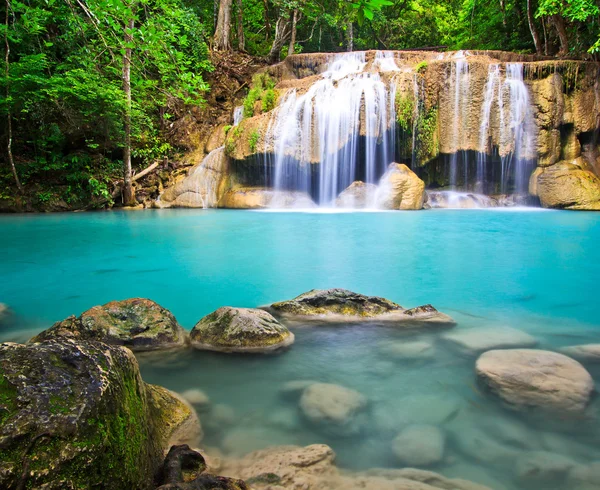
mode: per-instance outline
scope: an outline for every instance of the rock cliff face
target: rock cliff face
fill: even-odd
[[[268,188],[306,192],[318,202],[330,202],[355,180],[376,185],[391,162],[405,163],[431,188],[445,187],[488,194],[530,194],[538,197],[544,207],[575,209],[600,209],[600,64],[592,62],[555,60],[540,57],[488,51],[438,53],[432,52],[371,52],[345,54],[303,54],[290,56],[283,62],[268,68],[263,76],[273,81],[273,107],[257,102],[252,115],[233,128],[216,128],[215,145],[225,141],[216,166],[209,162],[196,168],[186,180],[164,193],[159,201],[164,205],[178,206],[231,207],[230,188]],[[335,115],[321,107],[329,98],[345,96],[340,113]],[[207,177],[215,190],[207,200],[203,185]]]

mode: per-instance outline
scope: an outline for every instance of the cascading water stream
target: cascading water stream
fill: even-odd
[[[452,64],[451,83],[454,90],[453,109],[453,114],[454,118],[453,125],[453,134],[452,145],[455,150],[452,154],[450,160],[450,168],[449,181],[452,188],[456,189],[458,182],[458,164],[459,148],[463,147],[462,142],[466,132],[468,131],[467,125],[468,119],[467,115],[469,100],[470,83],[469,82],[469,65],[463,52],[457,52],[456,59]]]
[[[195,183],[195,193],[198,199],[200,199],[203,208],[209,208],[216,207],[218,200],[218,188],[219,184],[226,160],[224,154],[224,147],[219,147],[209,153],[192,173],[186,178]]]
[[[367,64],[365,52],[338,55],[330,64],[319,80],[313,84],[304,92],[294,89],[287,93],[272,117],[267,132],[267,140],[273,142],[274,156],[265,158],[265,166],[273,165],[273,185],[276,190],[294,190],[307,192],[321,205],[332,205],[338,194],[356,180],[362,180],[367,183],[375,183],[394,158],[395,84],[387,84],[376,70],[383,71],[398,71],[392,53],[377,53],[372,70],[365,70]]]
[[[477,157],[477,184],[476,188],[477,192],[484,193],[485,168],[489,146],[490,134],[490,122],[495,90],[499,86],[500,80],[500,68],[498,64],[491,64],[488,69],[488,75],[486,83],[481,113],[481,120],[479,132],[479,151]]]

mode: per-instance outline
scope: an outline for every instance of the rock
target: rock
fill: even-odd
[[[486,195],[473,193],[449,191],[427,191],[427,207],[434,209],[438,208],[469,209],[498,207],[499,203],[497,199]]]
[[[366,408],[367,399],[356,391],[335,384],[317,383],[305,388],[300,401],[300,406],[303,413],[311,422],[332,430],[336,433],[345,435],[359,433],[361,428],[355,417]]]
[[[543,451],[532,451],[521,456],[517,462],[516,473],[519,480],[530,484],[534,483],[539,485],[548,484],[557,486],[561,481],[564,481],[571,470],[578,466],[578,463],[567,457],[554,453]]]
[[[173,314],[153,301],[141,298],[134,298],[121,301],[113,301],[101,306],[96,306],[84,312],[78,317],[72,316],[62,321],[56,323],[30,340],[31,343],[60,338],[71,338],[77,340],[93,340],[115,345],[123,345],[134,351],[144,351],[185,347],[187,343],[187,333],[177,322]]]
[[[292,380],[284,383],[280,389],[280,393],[285,397],[292,398],[298,398],[306,388],[318,382],[317,381],[311,380]]]
[[[439,312],[430,305],[426,305],[408,310],[393,302],[381,297],[367,296],[344,289],[335,289],[319,290],[315,289],[302,294],[291,300],[273,303],[262,308],[280,317],[295,320],[312,320],[320,322],[362,322],[366,320],[372,320],[384,322],[392,322],[400,325],[404,324],[408,326],[413,325],[427,324],[452,325],[456,323],[449,316]]]
[[[542,206],[552,208],[561,208],[579,210],[600,210],[600,178],[588,169],[583,158],[581,157],[571,161],[562,161],[548,167],[540,167],[535,170],[530,179],[530,193],[539,197]]]
[[[192,346],[198,349],[226,352],[267,352],[291,345],[294,341],[294,334],[281,324],[271,315],[265,311],[257,309],[222,307],[201,319],[192,330],[190,334]]]
[[[580,345],[565,347],[559,350],[566,355],[573,358],[585,363],[600,363],[600,344],[584,344]]]
[[[600,460],[587,465],[580,465],[572,468],[568,476],[568,488],[572,488],[578,490],[597,490],[600,486]]]
[[[222,449],[226,454],[240,457],[257,450],[279,445],[289,440],[291,434],[262,426],[256,427],[237,427],[230,431],[226,432],[221,444]]]
[[[237,209],[287,208],[296,208],[300,209],[317,207],[309,195],[303,192],[295,191],[281,191],[265,188],[237,187],[230,190],[220,199],[218,207],[222,208]]]
[[[443,393],[433,393],[429,394],[415,394],[402,397],[386,410],[388,414],[388,420],[393,420],[396,429],[400,426],[415,424],[432,425],[440,425],[446,423],[454,418],[459,412],[461,408],[461,402],[459,398],[451,394]],[[376,413],[379,413],[378,407],[375,407]],[[383,420],[383,414],[379,414]]]
[[[411,360],[418,359],[430,359],[434,357],[435,353],[434,345],[432,341],[410,341],[408,342],[400,341],[389,342],[380,346],[380,352],[385,355],[399,359]]]
[[[157,430],[162,441],[163,447],[168,447],[179,444],[190,444],[195,446],[199,444],[203,436],[202,428],[198,417],[192,406],[179,395],[161,386],[146,384],[146,388],[148,396],[148,401],[152,418],[157,422]]]
[[[377,186],[374,184],[367,184],[361,181],[356,181],[339,194],[335,202],[335,206],[341,208],[360,208],[371,207],[374,203],[375,196],[377,191]]]
[[[492,438],[485,432],[477,428],[467,426],[453,432],[453,440],[461,452],[479,462],[498,466],[513,467],[518,457],[520,457],[522,450],[504,444]]]
[[[190,389],[181,393],[181,397],[187,402],[197,408],[201,410],[207,409],[210,405],[210,399],[202,390],[198,389]]]
[[[443,459],[445,442],[445,437],[442,431],[435,426],[423,425],[414,425],[406,428],[400,432],[392,442],[392,451],[401,463],[411,466],[428,466],[438,463]]]
[[[494,350],[486,352],[480,356],[476,363],[476,370],[479,380],[504,401],[510,407],[514,409],[532,408],[544,411],[558,411],[576,413],[584,411],[590,399],[594,384],[590,374],[576,361],[561,354],[547,351],[522,349]]]
[[[380,180],[376,196],[376,206],[384,209],[401,210],[417,210],[422,209],[425,199],[425,184],[417,175],[404,164],[392,163]]]
[[[237,419],[236,414],[234,409],[228,405],[222,404],[216,404],[211,408],[210,412],[210,416],[211,426],[214,428],[221,428],[225,426],[230,426],[234,424]]]
[[[188,445],[176,445],[171,448],[164,461],[161,478],[162,485],[156,490],[207,490],[211,489],[228,490],[249,490],[249,488],[243,480],[224,477],[203,473],[206,469],[207,465],[205,460],[200,453],[191,449]]]
[[[122,489],[129,488],[150,488],[163,456],[163,443],[160,425],[162,418],[155,419],[156,411],[150,409],[146,387],[142,381],[134,355],[127,349],[101,343],[58,339],[42,343],[24,344],[0,344],[0,488],[43,488],[47,489],[88,488]]]
[[[6,304],[2,303],[0,303],[0,325],[4,324],[8,319],[10,315],[10,310]]]
[[[501,327],[481,328],[478,327],[469,329],[457,329],[443,335],[443,339],[462,350],[470,354],[475,354],[494,349],[501,349],[521,347],[534,347],[537,343],[536,339],[526,333],[519,330],[508,327]]]

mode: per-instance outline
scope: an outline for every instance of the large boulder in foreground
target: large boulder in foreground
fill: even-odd
[[[232,209],[253,209],[276,208],[296,208],[300,209],[317,207],[309,195],[303,192],[297,191],[282,191],[265,188],[247,187],[235,187],[224,194],[218,203],[218,207]]]
[[[381,178],[376,198],[377,207],[393,210],[417,210],[422,209],[426,198],[425,189],[425,183],[411,170],[405,164],[391,163],[386,172]]]
[[[374,204],[377,187],[375,184],[370,184],[360,181],[356,181],[339,194],[335,201],[335,206],[341,208],[362,208],[369,207]]]
[[[452,318],[438,311],[432,305],[425,305],[410,309],[405,309],[399,305],[384,298],[373,296],[367,296],[344,289],[329,289],[325,290],[312,290],[302,294],[291,300],[273,303],[262,308],[278,316],[293,320],[328,322],[359,322],[370,320],[403,324],[434,324],[451,325],[455,323]]]
[[[304,390],[300,400],[300,406],[305,416],[312,422],[332,431],[337,434],[346,435],[357,434],[361,429],[360,424],[355,420],[356,416],[366,408],[367,399],[358,392],[339,385],[324,383],[316,383],[309,386]]]
[[[267,352],[291,345],[294,341],[294,335],[284,326],[279,323],[272,315],[265,311],[257,309],[222,307],[201,319],[192,330],[190,334],[192,346],[199,349],[223,352]]]
[[[580,157],[572,161],[562,161],[548,167],[538,167],[533,173],[530,179],[530,193],[539,197],[542,206],[552,208],[560,208],[578,210],[600,210],[600,179],[583,158]]]
[[[165,442],[157,430],[157,423],[151,414],[146,387],[140,376],[137,361],[130,350],[97,342],[77,342],[71,339],[60,339],[42,343],[26,344],[5,343],[0,346],[0,488],[37,488],[54,489],[77,488],[100,488],[120,490],[127,488],[151,488],[156,471],[161,463]]]
[[[172,313],[153,301],[142,298],[133,298],[121,301],[113,301],[101,306],[96,306],[84,312],[78,317],[72,316],[62,321],[56,323],[51,327],[34,337],[30,342],[37,342],[59,338],[69,338],[77,340],[93,340],[115,345],[123,345],[134,351],[145,351],[184,347],[187,342],[187,333],[178,323]]]
[[[584,411],[588,404],[594,388],[594,383],[591,376],[580,363],[564,355],[548,351],[525,349],[514,349],[512,350],[492,350],[481,355],[476,363],[476,370],[479,380],[504,401],[510,407],[516,409],[534,409],[553,412],[579,413]]]

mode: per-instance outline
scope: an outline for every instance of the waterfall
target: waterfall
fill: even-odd
[[[243,117],[243,106],[238,106],[234,108],[233,121],[233,126],[238,126],[241,121],[242,121]]]
[[[365,52],[354,52],[337,55],[316,82],[303,92],[297,89],[290,90],[274,111],[267,130],[266,140],[273,142],[274,155],[265,159],[265,165],[273,167],[273,185],[276,190],[297,190],[307,192],[321,205],[332,205],[338,194],[356,180],[361,180],[367,183],[376,183],[394,157],[395,85],[386,83],[378,72],[364,70],[367,65]],[[397,71],[392,53],[377,53],[373,65],[377,64],[381,70]]]
[[[401,71],[400,70],[395,61],[394,53],[391,51],[377,51],[373,65],[373,68],[381,72]]]
[[[487,160],[488,150],[490,138],[490,121],[494,99],[495,90],[499,86],[500,76],[500,68],[498,64],[491,64],[488,69],[488,75],[485,87],[484,98],[481,113],[481,119],[479,131],[479,151],[477,157],[477,192],[484,192],[485,171],[485,167]]]
[[[202,208],[209,208],[216,207],[218,200],[218,189],[222,176],[226,159],[224,157],[224,147],[219,147],[208,154],[202,161],[189,175],[186,179],[195,187],[196,198],[200,200]]]
[[[451,85],[454,89],[453,110],[454,121],[453,122],[453,132],[452,145],[454,150],[450,158],[450,171],[449,180],[451,188],[456,188],[458,183],[458,162],[459,150],[462,146],[462,142],[468,130],[468,120],[467,113],[469,105],[469,91],[470,87],[469,78],[469,66],[464,53],[459,51],[456,56],[456,60],[452,63],[451,74]],[[465,184],[467,180],[465,175]]]

